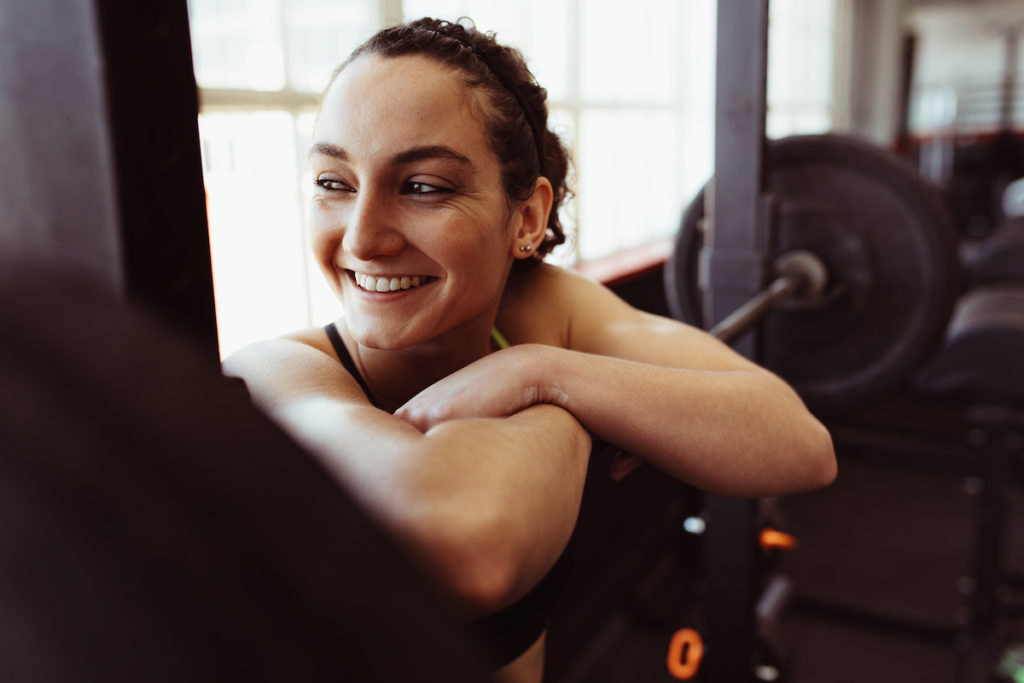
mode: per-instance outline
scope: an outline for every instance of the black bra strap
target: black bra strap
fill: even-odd
[[[353,377],[358,383],[370,401],[374,406],[379,407],[370,389],[359,371],[338,332],[336,325],[332,322],[325,326],[325,330],[331,344],[344,367]]]

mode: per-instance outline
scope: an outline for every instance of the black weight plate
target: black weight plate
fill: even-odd
[[[779,199],[778,253],[804,248],[818,255],[829,270],[829,283],[823,303],[815,306],[784,304],[762,321],[762,363],[789,381],[812,407],[820,411],[847,410],[867,398],[896,388],[926,359],[940,341],[951,314],[960,283],[954,226],[935,191],[908,165],[881,149],[845,136],[828,134],[785,138],[769,143],[766,160],[766,188]],[[684,213],[675,248],[665,270],[667,299],[673,316],[692,324],[703,326],[701,295],[697,277],[697,262],[703,239],[704,193],[703,189]]]

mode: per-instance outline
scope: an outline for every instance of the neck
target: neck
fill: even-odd
[[[479,330],[454,330],[428,342],[397,350],[382,350],[356,344],[357,360],[371,389],[383,409],[391,413],[424,389],[486,355],[492,351],[490,333],[493,323]]]

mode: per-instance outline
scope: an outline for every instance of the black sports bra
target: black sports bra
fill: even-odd
[[[573,538],[552,569],[531,591],[514,603],[499,611],[468,623],[471,638],[483,639],[483,644],[489,651],[488,663],[493,669],[497,669],[514,660],[527,650],[540,636],[547,627],[551,611],[563,591],[569,575]],[[344,344],[334,323],[329,323],[325,329],[332,346],[346,370],[354,377],[373,404],[378,405]]]

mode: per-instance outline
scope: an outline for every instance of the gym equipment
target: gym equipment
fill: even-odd
[[[484,681],[486,648],[469,637],[443,608],[430,583],[321,466],[253,405],[243,387],[209,366],[206,349],[86,281],[68,280],[61,269],[32,270],[0,257],[0,311],[5,323],[0,345],[0,577],[0,681],[81,682],[275,680],[396,681]]]
[[[942,348],[916,378],[916,386],[923,391],[934,394],[954,393],[963,396],[982,397],[987,400],[1001,399],[1013,402],[1024,398],[1024,369],[1018,359],[1024,344],[1024,282],[1017,284],[971,290],[959,300]]]
[[[864,142],[845,136],[829,134],[791,137],[769,142],[765,158],[765,185],[774,200],[775,234],[770,236],[770,250],[779,255],[774,264],[775,280],[762,292],[714,329],[715,333],[730,342],[757,322],[761,322],[762,364],[787,379],[815,411],[847,410],[902,383],[929,355],[942,338],[961,284],[954,228],[936,192],[911,168],[891,155]],[[674,317],[704,327],[701,291],[706,278],[701,262],[706,187],[685,210],[674,251],[665,268],[666,295]]]
[[[994,233],[982,240],[975,242],[965,242],[961,249],[962,260],[966,274],[968,287],[979,287],[1008,282],[1024,283],[1024,216],[1010,219],[1000,226]]]
[[[1001,202],[1004,215],[1011,219],[1024,217],[1024,178],[1019,178],[1008,184],[1003,193]]]

